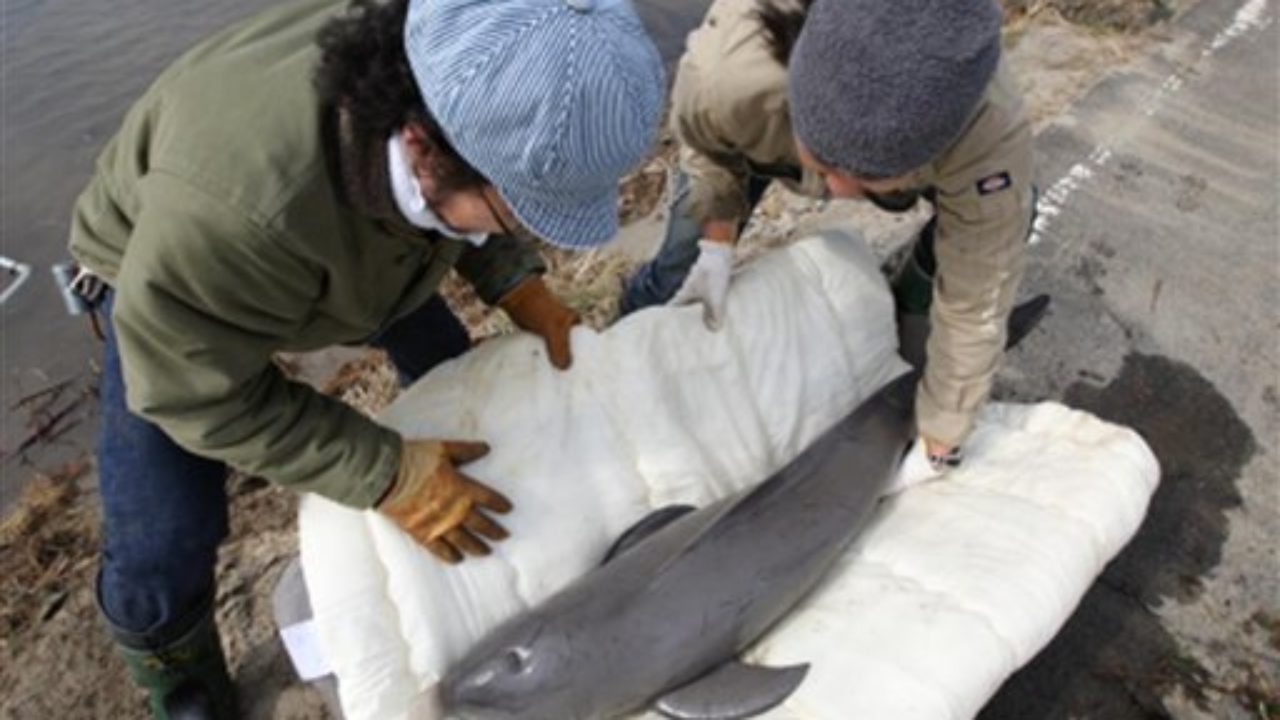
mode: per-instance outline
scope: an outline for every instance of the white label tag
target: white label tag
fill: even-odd
[[[332,668],[320,644],[314,620],[308,620],[281,629],[280,634],[296,672],[303,681],[311,681],[333,673]]]

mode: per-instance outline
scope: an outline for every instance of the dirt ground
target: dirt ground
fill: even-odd
[[[144,718],[143,696],[131,687],[98,622],[92,596],[97,548],[97,503],[90,457],[33,480],[15,511],[0,527],[0,718]],[[239,477],[230,480],[232,531],[220,554],[217,616],[247,718],[327,718],[319,695],[297,684],[276,635],[270,613],[270,592],[281,570],[297,550],[294,496],[261,480]],[[1005,41],[1038,128],[1059,113],[1109,69],[1160,38],[1160,24],[1176,10],[1165,0],[1005,0],[1009,15]],[[620,282],[637,264],[635,257],[603,251],[574,254],[548,250],[551,285],[595,327],[604,328],[616,314]],[[743,259],[796,238],[830,211],[825,203],[809,202],[775,191],[766,198],[743,243]],[[396,394],[394,375],[381,355],[361,353],[327,382],[327,390],[372,413]],[[627,183],[621,209],[625,220],[660,227],[662,196],[675,145],[668,139],[652,161]],[[92,402],[92,379],[53,389],[8,410],[26,416],[35,442],[45,441],[39,429],[56,424],[56,413],[69,402]],[[485,309],[459,281],[447,287],[447,298],[478,340],[511,329],[503,314]],[[915,217],[891,219],[869,212],[865,220],[872,243],[885,254],[909,236]],[[300,359],[285,365],[304,375],[317,372]],[[1280,633],[1275,620],[1263,618],[1272,633]]]

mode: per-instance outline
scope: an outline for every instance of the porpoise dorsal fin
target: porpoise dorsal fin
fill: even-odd
[[[646,538],[677,519],[695,510],[694,506],[686,505],[668,505],[651,512],[633,525],[620,536],[609,549],[600,564],[605,565],[618,556],[626,552]]]
[[[1036,327],[1047,312],[1051,302],[1050,296],[1046,294],[1041,294],[1017,306],[1011,312],[1007,324],[1006,350],[1014,348]]]
[[[780,704],[795,691],[807,673],[808,664],[774,668],[752,665],[735,660],[731,660],[699,678],[660,697],[654,704],[655,709],[666,717],[676,720],[736,720],[761,714]]]

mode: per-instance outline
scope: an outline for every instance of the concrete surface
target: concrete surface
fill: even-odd
[[[1280,427],[1280,233],[1277,218],[1280,147],[1278,80],[1280,37],[1274,0],[1204,0],[1178,21],[1152,54],[1110,76],[1037,137],[1041,219],[1023,293],[1050,291],[1056,303],[1045,323],[1010,358],[999,382],[1003,396],[1021,399],[1057,398],[1140,430],[1162,462],[1162,482],[1141,531],[1086,596],[1077,612],[1047,650],[1005,685],[980,717],[984,718],[1280,718],[1280,595],[1278,465],[1274,448]]]

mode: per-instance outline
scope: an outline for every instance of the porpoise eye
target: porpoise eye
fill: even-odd
[[[526,667],[526,662],[528,655],[528,651],[522,648],[512,648],[505,653],[503,658],[504,668],[509,672],[513,674],[519,674],[525,671]]]

